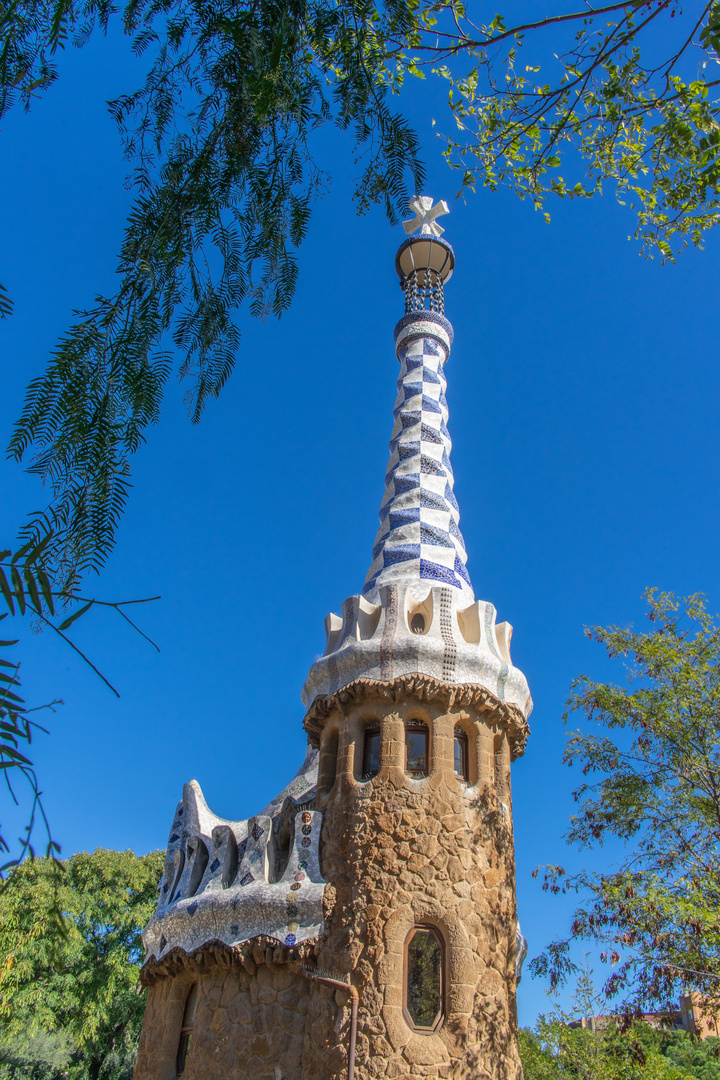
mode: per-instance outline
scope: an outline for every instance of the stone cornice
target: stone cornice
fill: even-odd
[[[411,697],[423,702],[439,702],[448,710],[465,706],[493,714],[492,723],[500,726],[507,732],[513,761],[523,755],[529,732],[529,724],[518,707],[501,701],[483,686],[472,684],[448,684],[421,673],[400,676],[390,681],[359,678],[331,695],[318,696],[312,703],[303,722],[311,744],[317,747],[326,720],[336,713],[344,715],[348,709],[371,700],[382,700],[388,702],[399,702]]]
[[[216,967],[243,967],[253,976],[260,964],[293,964],[299,968],[314,957],[316,940],[304,941],[293,947],[287,947],[270,938],[260,937],[236,946],[229,946],[217,939],[208,942],[199,948],[188,952],[179,947],[174,948],[159,961],[153,956],[145,962],[139,972],[138,981],[141,986],[151,986],[159,980],[185,972],[199,972]]]

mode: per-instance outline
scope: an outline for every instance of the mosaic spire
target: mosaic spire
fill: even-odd
[[[400,367],[385,493],[380,510],[380,525],[372,552],[372,563],[363,588],[363,596],[377,604],[380,586],[393,583],[451,586],[458,601],[465,605],[474,601],[473,590],[466,568],[467,554],[459,526],[459,508],[453,491],[454,479],[450,459],[451,441],[448,429],[445,368],[453,336],[452,326],[444,316],[443,284],[451,275],[455,260],[450,245],[440,239],[435,217],[448,211],[444,202],[433,208],[431,198],[417,197],[409,204],[417,217],[406,225],[406,230],[421,229],[420,234],[401,245],[396,265],[406,292],[406,314],[395,329],[396,354]]]
[[[435,204],[427,196],[416,196],[409,205],[415,217],[404,225],[408,236],[397,252],[396,267],[405,296],[405,313],[395,328],[395,348],[400,367],[385,491],[380,510],[380,526],[372,552],[372,561],[361,595],[347,596],[338,615],[331,611],[325,620],[326,648],[311,666],[302,692],[308,732],[314,731],[315,718],[333,696],[360,681],[396,684],[399,679],[424,679],[450,687],[469,687],[466,693],[487,692],[496,700],[517,708],[525,718],[533,707],[526,678],[512,663],[509,648],[512,629],[508,623],[497,623],[493,603],[475,599],[466,567],[467,554],[459,526],[459,513],[450,458],[445,370],[454,332],[444,313],[444,288],[454,271],[454,253],[436,219],[449,211],[445,203]]]

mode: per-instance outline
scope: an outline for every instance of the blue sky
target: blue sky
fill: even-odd
[[[163,846],[183,781],[197,777],[214,812],[237,819],[258,811],[295,771],[305,750],[299,687],[324,642],[323,618],[362,586],[377,525],[398,374],[391,334],[403,308],[393,264],[402,229],[391,230],[379,209],[358,220],[352,204],[353,153],[348,137],[334,132],[318,138],[319,163],[333,169],[332,184],[315,208],[295,303],[280,323],[245,320],[235,376],[197,428],[184,415],[182,387],[171,381],[162,420],[137,456],[130,504],[108,570],[86,588],[106,600],[163,595],[139,614],[140,625],[161,645],[159,654],[109,614],[95,613],[77,625],[77,639],[122,693],[118,701],[69,651],[45,635],[23,634],[23,682],[30,703],[64,699],[35,750],[47,807],[64,854],[104,846],[144,851]],[[475,593],[514,625],[513,660],[528,676],[535,701],[528,751],[513,771],[519,914],[533,955],[567,927],[568,903],[544,894],[530,873],[537,864],[579,865],[587,856],[567,851],[563,840],[577,776],[562,765],[562,712],[570,681],[581,672],[601,678],[611,669],[583,635],[584,624],[642,623],[642,589],[652,584],[684,594],[704,589],[712,611],[720,606],[718,558],[717,325],[718,236],[666,267],[639,257],[632,214],[611,199],[551,204],[552,224],[507,193],[480,192],[466,203],[453,200],[458,180],[442,161],[430,118],[443,130],[442,103],[431,88],[418,88],[406,104],[421,133],[429,168],[426,192],[452,203],[445,234],[457,251],[457,271],[445,294],[456,340],[447,370],[456,491]],[[0,176],[3,246],[1,278],[16,302],[16,314],[0,326],[3,362],[0,426],[7,440],[28,380],[37,374],[74,309],[113,289],[113,270],[129,202],[120,142],[103,102],[132,86],[138,67],[115,42],[101,41],[63,58],[61,82],[26,115],[17,111],[3,122],[4,167]],[[13,463],[2,463],[2,544],[10,545],[26,513],[44,503],[42,488]],[[518,996],[522,1024],[546,1006],[542,985],[525,977]]]

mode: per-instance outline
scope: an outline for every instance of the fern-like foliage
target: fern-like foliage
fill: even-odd
[[[18,644],[18,639],[1,639],[0,644],[0,770],[7,793],[15,804],[19,804],[29,789],[30,801],[24,834],[19,840],[19,850],[15,857],[10,857],[0,868],[0,878],[27,854],[33,854],[33,834],[38,818],[44,822],[46,834],[46,856],[52,856],[60,850],[51,835],[44,809],[34,765],[29,755],[34,732],[44,730],[30,714],[38,710],[29,709],[21,693],[20,664],[8,656],[7,650]],[[0,622],[11,616],[25,615],[28,609],[41,613],[54,614],[54,604],[50,582],[42,567],[41,558],[46,543],[31,550],[26,546],[14,554],[8,550],[0,552]],[[11,855],[11,841],[0,826],[0,857]],[[59,702],[53,702],[48,708],[52,708]]]
[[[53,858],[60,849],[52,837],[43,806],[40,787],[33,762],[29,756],[33,737],[37,730],[46,731],[30,714],[39,710],[28,708],[20,692],[20,663],[4,651],[18,645],[19,638],[0,640],[0,781],[4,782],[8,795],[16,805],[26,805],[25,798],[29,790],[30,799],[24,832],[15,846],[0,824],[0,859],[4,854],[9,857],[0,868],[0,879],[27,855],[34,856],[33,837],[38,821],[43,824],[46,836],[45,854]],[[67,631],[94,606],[112,608],[143,637],[157,648],[129,617],[126,610],[129,605],[150,602],[146,600],[111,602],[88,598],[53,589],[46,567],[47,554],[52,548],[53,534],[48,534],[36,545],[32,540],[14,552],[7,550],[0,551],[0,620],[31,618],[61,638],[102,680],[118,696],[118,692],[95,665],[67,635]],[[40,707],[53,710],[60,700]]]
[[[415,134],[389,107],[377,58],[385,53],[384,37],[410,24],[411,12],[406,0],[390,0],[382,9],[361,0],[239,0],[128,0],[121,15],[136,52],[152,57],[144,86],[110,105],[126,141],[137,193],[120,253],[118,292],[81,311],[58,345],[44,374],[32,381],[9,450],[52,490],[50,505],[32,515],[22,535],[32,542],[53,534],[45,556],[59,587],[72,590],[85,571],[101,568],[111,550],[130,489],[130,460],[159,416],[165,384],[173,368],[173,344],[180,376],[188,381],[187,407],[197,423],[208,400],[218,395],[231,374],[239,346],[238,310],[244,303],[254,317],[281,316],[293,299],[298,271],[296,252],[307,231],[313,201],[325,179],[309,151],[312,130],[328,121],[353,130],[363,164],[356,194],[360,210],[379,200],[393,222],[407,197],[408,167],[416,189],[424,179]],[[63,33],[81,43],[115,13],[105,0],[59,0],[60,6],[45,9],[34,0],[23,0],[42,26],[27,35],[26,47],[40,79]]]
[[[7,293],[7,291],[0,282],[0,319],[3,319],[7,317],[12,313],[13,303]]]
[[[4,878],[7,871],[20,862],[27,854],[34,855],[33,836],[39,818],[45,827],[45,855],[53,857],[60,849],[52,837],[42,802],[42,797],[35,768],[29,755],[34,732],[46,730],[30,714],[36,711],[28,707],[20,692],[20,665],[4,657],[5,650],[18,643],[14,640],[0,640],[0,768],[5,789],[13,802],[19,805],[25,793],[19,789],[23,786],[30,796],[24,831],[19,839],[16,853],[12,849],[12,840],[0,829],[0,858],[6,857],[0,868],[0,881]],[[4,611],[0,616],[0,622],[8,616]],[[48,708],[52,708],[59,702],[53,702]]]

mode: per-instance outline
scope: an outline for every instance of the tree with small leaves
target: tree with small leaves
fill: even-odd
[[[535,18],[513,21],[500,14],[482,23],[463,1],[429,3],[418,11],[418,26],[408,42],[396,41],[400,71],[422,76],[429,70],[447,81],[454,128],[446,138],[445,155],[450,164],[461,171],[463,188],[507,186],[545,211],[549,196],[583,200],[610,190],[624,203],[629,200],[637,216],[636,233],[646,254],[672,260],[689,241],[700,247],[706,232],[720,222],[720,2],[716,0],[626,0],[584,5]]]
[[[120,16],[136,53],[151,56],[145,84],[109,106],[125,139],[136,195],[120,253],[118,292],[83,310],[58,346],[45,373],[30,383],[24,408],[9,445],[18,462],[32,455],[28,471],[40,477],[53,493],[48,507],[32,516],[21,536],[37,541],[52,532],[46,558],[57,586],[71,590],[86,571],[102,567],[110,551],[130,487],[130,460],[157,419],[175,353],[180,377],[188,381],[187,405],[193,421],[198,422],[209,399],[219,395],[235,365],[240,339],[237,311],[244,303],[252,317],[281,316],[292,301],[298,274],[297,251],[307,231],[312,204],[328,177],[313,159],[309,140],[317,127],[330,123],[351,133],[362,164],[355,194],[360,210],[378,201],[394,223],[408,199],[407,178],[419,189],[424,176],[415,133],[388,105],[388,91],[379,75],[384,37],[391,32],[403,35],[412,23],[412,9],[402,0],[388,0],[380,9],[357,0],[332,3],[298,0],[246,0],[228,5],[222,0],[129,0]],[[79,45],[120,12],[105,0],[21,0],[10,17],[18,31],[0,57],[0,114],[18,98],[27,100],[55,78],[57,49],[69,38]]]
[[[662,1035],[643,1022],[630,1024],[624,1018],[608,1014],[606,996],[596,990],[592,972],[586,956],[578,971],[575,987],[566,1005],[562,1007],[556,995],[550,995],[553,1007],[550,1012],[539,1016],[534,1029],[520,1032],[519,1042],[525,1080],[692,1080],[693,1074],[663,1054]]]
[[[63,862],[46,858],[28,859],[11,871],[7,885],[0,893],[0,1029],[5,1040],[34,1032],[63,1033],[80,1052],[82,1070],[74,1073],[90,1080],[97,1080],[109,1059],[135,1046],[142,1022],[144,998],[136,993],[138,972],[143,956],[141,930],[155,910],[157,884],[162,872],[162,851],[139,857],[131,853],[99,849],[92,854],[80,853]],[[62,913],[62,933],[57,933],[54,909]]]
[[[610,657],[623,661],[628,669],[626,685],[594,681],[583,675],[574,682],[564,718],[583,716],[586,725],[568,734],[565,763],[580,766],[583,780],[573,794],[579,808],[570,823],[567,842],[583,851],[595,849],[610,841],[619,841],[624,851],[616,865],[600,870],[585,868],[573,873],[555,865],[545,869],[543,887],[554,892],[576,892],[580,896],[568,937],[552,943],[530,966],[535,975],[550,976],[552,986],[560,986],[575,969],[571,949],[579,940],[597,943],[611,969],[604,989],[629,1015],[653,1008],[672,1009],[680,993],[699,992],[706,1010],[716,1016],[720,1007],[720,629],[708,613],[701,594],[679,600],[672,593],[646,592],[651,629],[646,633],[616,627],[588,629],[588,637],[604,645]]]

